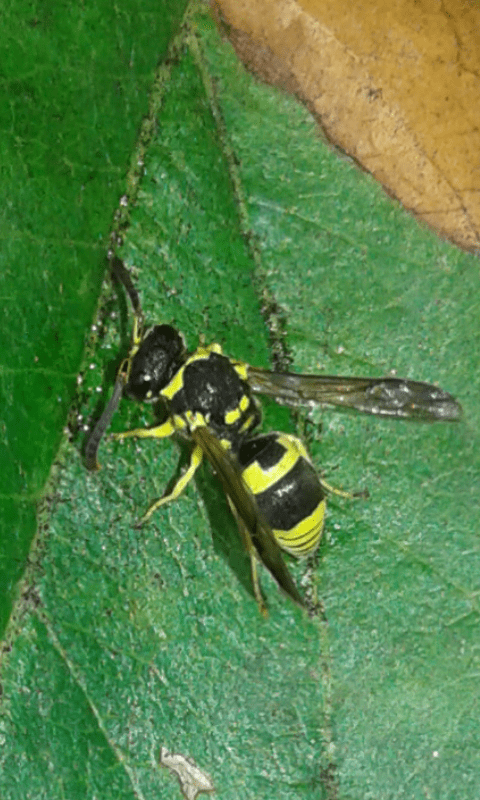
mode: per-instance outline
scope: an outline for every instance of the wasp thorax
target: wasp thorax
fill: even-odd
[[[126,393],[134,399],[141,401],[155,401],[164,387],[168,384],[185,360],[185,344],[182,336],[174,327],[167,325],[156,325],[144,337],[142,343],[132,359],[128,382],[126,386]]]

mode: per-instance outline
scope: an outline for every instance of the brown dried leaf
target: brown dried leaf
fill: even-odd
[[[480,246],[480,6],[472,0],[445,0],[441,3],[430,0],[366,0],[360,4],[339,3],[334,0],[244,0],[214,0],[215,10],[240,58],[263,79],[296,93],[316,116],[329,139],[353,157],[418,217],[463,248],[473,249]]]

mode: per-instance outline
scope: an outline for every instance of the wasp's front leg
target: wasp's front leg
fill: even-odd
[[[127,431],[115,433],[111,434],[111,437],[116,440],[121,440],[132,437],[143,438],[167,438],[172,436],[177,431],[172,420],[169,419],[160,425],[152,428],[138,428]]]

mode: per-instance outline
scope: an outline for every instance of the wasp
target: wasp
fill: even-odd
[[[375,378],[304,375],[269,371],[229,357],[217,343],[188,351],[182,334],[170,325],[162,324],[146,329],[138,293],[122,261],[115,257],[112,261],[112,273],[123,285],[131,301],[134,319],[130,350],[119,368],[112,396],[86,443],[85,462],[88,469],[98,469],[97,450],[123,394],[141,402],[163,402],[167,416],[161,424],[113,434],[113,438],[122,440],[130,437],[163,439],[178,435],[192,443],[189,464],[169,493],[152,503],[139,522],[146,522],[158,508],[179,498],[205,457],[221,481],[250,561],[254,594],[261,611],[266,612],[257,574],[257,558],[267,567],[286,594],[299,605],[305,605],[282,556],[282,550],[297,557],[313,554],[320,541],[324,524],[326,496],[330,491],[347,496],[353,496],[332,488],[319,477],[300,438],[277,431],[258,434],[262,411],[254,395],[258,393],[272,397],[280,404],[311,407],[324,405],[354,409],[364,413],[399,419],[430,421],[458,421],[462,415],[461,406],[450,394],[431,384],[394,377]]]

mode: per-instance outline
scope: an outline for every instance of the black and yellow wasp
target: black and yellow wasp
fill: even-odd
[[[462,408],[450,394],[430,384],[391,377],[375,378],[299,375],[264,370],[226,356],[219,345],[200,346],[192,352],[188,352],[182,335],[172,326],[164,324],[145,329],[139,296],[123,263],[115,257],[112,261],[112,272],[125,288],[135,311],[131,348],[119,369],[113,395],[87,441],[84,460],[88,469],[98,469],[97,449],[123,394],[141,402],[163,401],[166,411],[166,421],[151,428],[142,428],[112,435],[116,438],[167,438],[177,434],[193,443],[189,465],[168,494],[151,504],[140,521],[145,523],[160,506],[178,498],[192,478],[205,456],[222,483],[251,562],[254,594],[261,610],[265,610],[256,571],[256,557],[260,559],[288,595],[300,605],[305,605],[281,556],[281,549],[298,557],[313,554],[321,538],[325,512],[325,495],[331,488],[319,478],[304,446],[298,438],[278,431],[262,434],[254,434],[261,421],[261,411],[253,394],[260,393],[273,397],[279,403],[294,406],[330,405],[351,408],[365,413],[395,418],[429,421],[455,421],[461,418]]]

